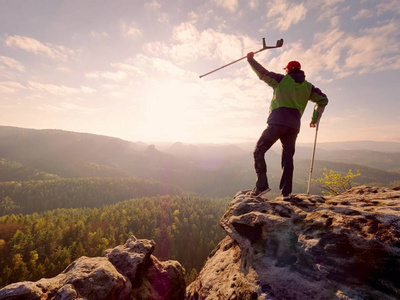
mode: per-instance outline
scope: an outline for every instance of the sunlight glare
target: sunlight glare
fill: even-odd
[[[194,108],[190,107],[190,102],[185,95],[179,82],[163,82],[165,83],[158,84],[152,89],[146,95],[142,126],[142,135],[158,141],[178,141],[190,139],[191,131],[191,116],[194,112]]]

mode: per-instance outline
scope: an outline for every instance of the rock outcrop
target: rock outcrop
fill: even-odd
[[[89,258],[84,256],[75,261],[56,277],[48,279],[42,279],[36,282],[23,282],[11,284],[0,290],[0,299],[15,300],[38,300],[51,299],[64,300],[83,299],[92,300],[107,299],[114,300],[137,299],[152,299],[156,300],[175,299],[184,299],[185,291],[184,271],[181,265],[175,261],[160,262],[157,258],[152,255],[155,246],[153,241],[145,240],[139,240],[132,236],[125,244],[106,251],[104,257]]]
[[[289,202],[282,201],[279,197],[272,201],[251,197],[248,191],[239,192],[229,205],[228,210],[221,220],[221,225],[228,234],[210,255],[198,278],[187,288],[186,299],[252,299],[256,300],[317,299],[400,299],[400,191],[396,189],[363,187],[356,187],[338,196],[326,197],[298,195]]]

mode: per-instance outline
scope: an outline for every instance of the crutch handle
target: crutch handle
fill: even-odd
[[[263,38],[263,48],[253,53],[255,54],[258,53],[267,49],[277,48],[282,47],[283,43],[283,39],[278,40],[275,46],[267,46],[265,40],[265,38]],[[205,74],[199,76],[199,78],[201,78],[215,72],[233,64],[247,58],[247,56],[242,57],[232,62],[220,67]]]

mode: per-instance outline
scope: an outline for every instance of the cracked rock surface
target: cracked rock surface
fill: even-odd
[[[400,299],[400,212],[400,192],[398,188],[379,188],[362,186],[354,188],[340,195],[327,197],[297,195],[290,201],[282,201],[280,197],[273,200],[252,197],[248,191],[240,191],[230,203],[227,211],[220,222],[227,235],[210,255],[198,278],[187,289],[186,299],[357,299]]]

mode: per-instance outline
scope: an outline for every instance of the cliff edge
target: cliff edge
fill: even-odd
[[[289,202],[283,201],[279,197],[272,201],[252,197],[248,191],[238,192],[230,204],[227,211],[221,220],[221,225],[228,234],[210,255],[198,277],[187,289],[186,298],[191,300],[210,299],[239,299],[270,300],[301,299],[400,299],[400,277],[398,273],[400,269],[400,193],[398,189],[364,187],[354,188],[338,196],[325,197],[298,195]]]

